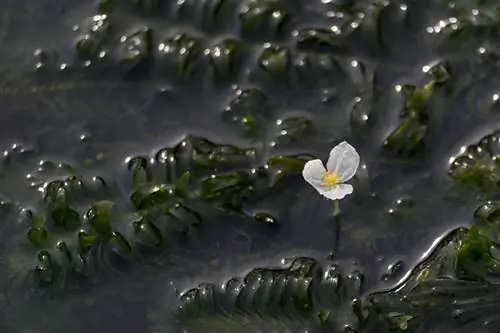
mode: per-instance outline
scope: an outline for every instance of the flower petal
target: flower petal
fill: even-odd
[[[327,198],[331,200],[338,200],[342,199],[347,195],[352,194],[353,190],[353,186],[349,184],[340,184],[338,185],[333,187],[327,190],[322,189],[318,190],[318,192]]]
[[[360,161],[360,157],[355,148],[345,141],[343,141],[332,149],[327,163],[327,167],[328,171],[333,172],[339,175],[341,182],[344,182],[352,178],[355,174],[358,168]]]
[[[324,175],[325,175],[326,171],[322,161],[319,159],[315,159],[307,162],[305,164],[302,171],[303,178],[311,185],[319,191],[321,187]]]

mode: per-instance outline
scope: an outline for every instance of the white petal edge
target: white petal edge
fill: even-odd
[[[302,171],[303,178],[311,185],[319,191],[321,188],[322,181],[326,170],[323,163],[320,159],[315,159],[307,162],[305,164]]]
[[[342,199],[346,196],[352,194],[353,190],[353,186],[349,184],[340,184],[328,190],[318,189],[318,192],[322,195],[328,199],[333,200],[340,200]]]
[[[359,166],[360,161],[360,157],[355,148],[345,141],[343,141],[336,146],[330,151],[330,155],[327,164],[327,170],[335,173],[339,175],[342,183],[352,178],[355,174]]]

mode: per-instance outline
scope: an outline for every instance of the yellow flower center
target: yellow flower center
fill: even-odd
[[[337,185],[340,184],[340,177],[338,174],[330,172],[326,172],[324,176],[323,177],[323,186],[328,187],[332,187]]]

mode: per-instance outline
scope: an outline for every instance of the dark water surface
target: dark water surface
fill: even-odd
[[[54,0],[24,1],[4,0],[0,16],[0,146],[3,151],[0,167],[0,332],[187,332],[498,332],[500,328],[499,246],[500,240],[499,190],[500,118],[498,111],[500,7],[495,1],[410,0],[406,1],[304,0]],[[362,165],[353,181],[354,193],[341,201],[342,216],[334,219],[332,206],[301,178],[302,165],[311,158],[326,159],[330,148],[346,139],[360,152]]]

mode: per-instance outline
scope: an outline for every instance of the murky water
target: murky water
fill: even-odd
[[[4,150],[0,167],[0,332],[10,332],[256,332],[497,332],[500,327],[497,309],[500,239],[498,209],[500,171],[496,158],[500,154],[498,98],[498,5],[493,1],[179,0],[71,1],[45,0],[34,3],[4,2],[0,16],[0,147]],[[302,165],[311,158],[326,159],[331,147],[345,139],[358,149],[362,165],[352,182],[355,192],[341,201],[342,216],[334,218],[332,206],[301,178]]]

